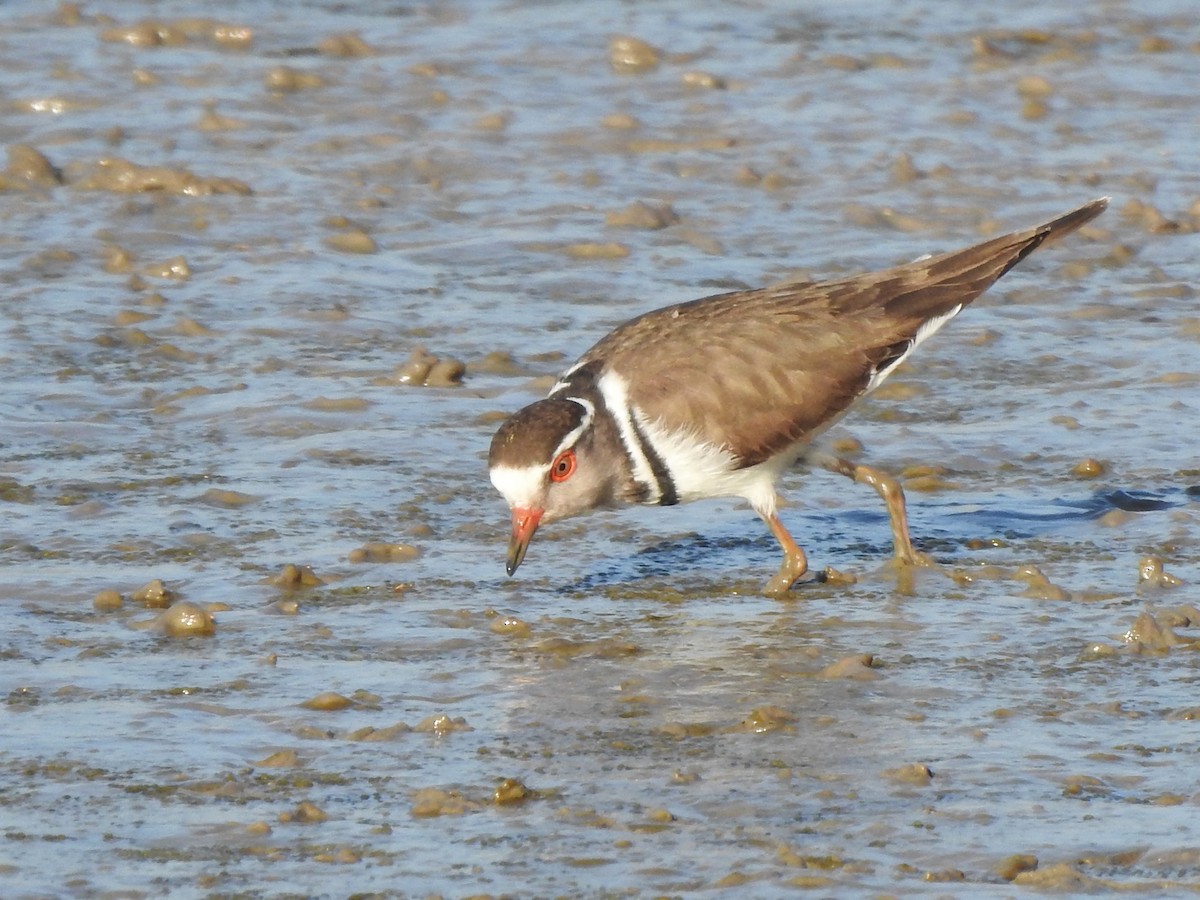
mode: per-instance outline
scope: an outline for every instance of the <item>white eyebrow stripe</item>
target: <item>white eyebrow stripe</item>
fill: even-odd
[[[586,430],[591,427],[595,416],[595,406],[591,401],[577,397],[564,397],[569,401],[580,405],[585,411],[580,424],[574,429],[566,434],[553,453],[551,463],[564,450],[574,445]]]

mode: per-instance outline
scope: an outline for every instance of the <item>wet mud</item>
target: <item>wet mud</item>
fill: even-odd
[[[1195,89],[1200,27],[1190,2],[980,5],[873,1],[849,5],[542,4],[364,5],[246,3],[205,11],[174,4],[6,4],[0,56],[0,293],[4,390],[0,395],[0,892],[4,896],[742,896],[1194,892],[1200,885],[1200,794],[1194,772],[1200,635],[1200,468],[1196,456],[1200,184]],[[778,601],[757,594],[778,563],[776,542],[746,506],[723,501],[595,515],[542,528],[516,579],[503,575],[509,518],[484,469],[491,432],[609,329],[638,312],[711,293],[884,267],[1033,223],[1105,194],[1113,203],[1102,219],[1024,262],[827,435],[839,454],[900,476],[916,545],[935,565],[896,570],[886,515],[873,490],[822,471],[785,476],[783,519],[828,581],[804,583]]]

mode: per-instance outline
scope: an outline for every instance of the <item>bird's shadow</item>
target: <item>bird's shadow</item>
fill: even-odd
[[[973,539],[984,533],[1014,543],[1048,536],[1070,525],[1095,520],[1113,511],[1148,512],[1165,510],[1200,501],[1200,486],[1160,491],[1128,490],[1101,490],[1084,497],[1056,498],[1040,505],[1024,503],[1024,498],[1004,497],[997,503],[980,504],[957,501],[922,504],[915,517],[910,505],[910,523],[914,532],[914,545],[919,551],[942,556],[958,554]],[[715,569],[732,571],[752,564],[767,573],[778,563],[779,545],[755,516],[746,526],[746,534],[688,534],[657,541],[559,588],[562,593],[585,592],[639,580],[670,579],[702,569],[710,575]],[[807,544],[832,560],[888,559],[892,550],[886,512],[859,507],[831,512],[808,509],[794,521],[795,535],[808,535]]]

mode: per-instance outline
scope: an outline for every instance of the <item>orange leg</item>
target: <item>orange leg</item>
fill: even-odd
[[[824,468],[850,478],[857,482],[871,486],[885,502],[889,515],[894,547],[894,557],[899,564],[912,566],[917,565],[924,566],[933,565],[929,557],[913,549],[907,521],[905,497],[899,481],[888,473],[863,465],[856,464],[840,458],[834,458],[821,461]]]
[[[807,570],[807,558],[804,552],[796,543],[775,512],[762,517],[781,546],[784,556],[779,572],[764,587],[763,593],[768,596],[779,597],[786,593],[791,587]]]

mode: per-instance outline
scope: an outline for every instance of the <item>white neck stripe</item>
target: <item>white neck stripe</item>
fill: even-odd
[[[570,385],[570,377],[585,364],[585,359],[580,359],[561,374],[554,385],[547,395],[551,397]]]
[[[634,411],[629,404],[626,381],[610,369],[597,380],[597,386],[608,410],[616,423],[621,441],[631,465],[634,480],[647,490],[646,503],[657,503],[662,499],[663,493],[650,461],[634,426]]]

